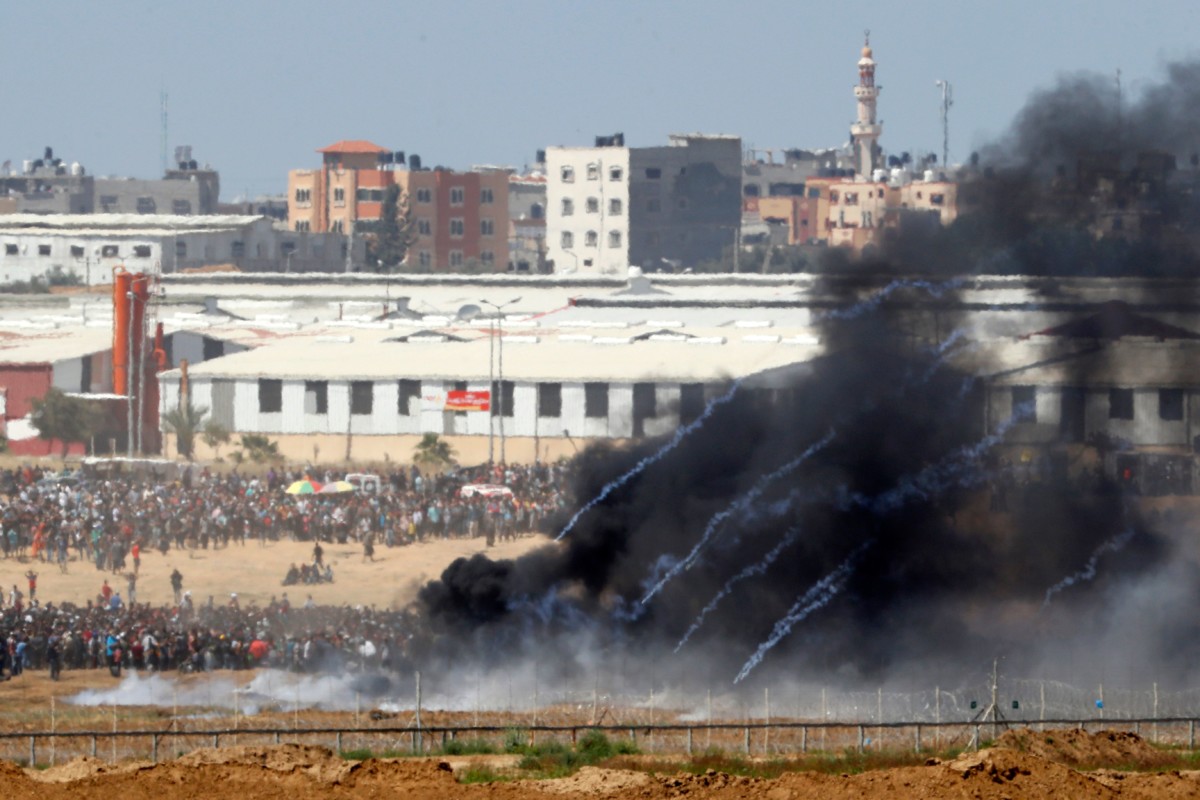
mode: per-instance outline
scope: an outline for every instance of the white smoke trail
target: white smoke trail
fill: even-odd
[[[745,663],[733,682],[738,684],[755,669],[769,650],[790,633],[793,627],[812,613],[824,607],[844,588],[845,582],[853,572],[858,560],[873,542],[869,540],[859,546],[842,564],[811,587],[795,602],[787,614],[776,623],[769,638],[761,644],[752,656]]]
[[[1129,528],[1112,539],[1100,545],[1092,554],[1086,563],[1083,569],[1063,579],[1049,588],[1046,593],[1043,604],[1042,610],[1049,606],[1052,596],[1082,581],[1090,581],[1095,578],[1099,559],[1106,553],[1114,553],[1123,549],[1131,540],[1135,533],[1133,529]]]
[[[878,292],[865,300],[859,302],[848,308],[830,311],[815,317],[818,321],[828,319],[853,319],[876,309],[892,294],[902,289],[919,289],[927,292],[934,297],[939,297],[948,291],[962,286],[966,281],[962,278],[957,278],[944,282],[938,283],[922,280],[895,279]]]
[[[759,562],[749,565],[731,578],[703,609],[678,643],[674,651],[678,653],[696,631],[700,628],[707,617],[732,590],[735,584],[748,578],[764,574],[782,552],[798,538],[800,528],[794,527],[787,531],[782,539]]]
[[[717,407],[731,401],[742,383],[737,379],[726,393],[710,401],[697,419],[685,426],[677,428],[670,441],[657,451],[641,460],[630,470],[606,484],[594,498],[578,510],[556,538],[558,542],[571,531],[583,515],[604,500],[614,491],[661,459],[678,446],[685,437],[701,427]]]
[[[643,605],[655,596],[668,581],[693,564],[706,544],[711,540],[725,520],[734,515],[745,511],[754,505],[773,482],[796,470],[806,461],[830,443],[836,434],[832,428],[822,439],[812,444],[802,453],[794,459],[759,479],[753,487],[723,510],[712,517],[700,539],[685,558],[677,562],[656,582],[640,601]]]

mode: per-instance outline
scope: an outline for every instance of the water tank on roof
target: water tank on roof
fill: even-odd
[[[44,150],[44,160],[48,162],[52,161],[54,157],[53,154],[53,148],[47,145]]]
[[[873,170],[872,177],[873,182],[885,182],[887,179],[887,170],[880,168]]]
[[[411,154],[408,160],[410,170],[417,171],[421,169],[421,157],[417,154]]]
[[[191,160],[188,164],[189,170],[196,170],[198,167],[198,162],[195,160]]]
[[[22,163],[23,169],[23,173],[27,174],[32,172],[33,168],[33,160],[29,159],[25,159]]]
[[[406,161],[405,151],[395,151],[393,155],[393,163],[399,165],[403,166]]]
[[[926,182],[933,182],[937,179],[934,170],[925,170],[923,176],[923,180]]]
[[[539,164],[544,164],[546,160],[546,149],[538,149],[536,152],[536,162]]]
[[[70,166],[70,174],[73,176],[82,176],[84,173],[84,169],[82,165],[78,162],[73,162]]]

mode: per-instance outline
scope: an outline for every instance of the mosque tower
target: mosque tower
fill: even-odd
[[[876,120],[876,103],[880,88],[875,83],[875,63],[869,41],[869,30],[865,35],[865,42],[858,65],[860,82],[853,88],[857,102],[857,118],[851,127],[851,136],[854,155],[854,164],[856,175],[869,181],[874,170],[881,165],[881,152],[877,141],[881,135],[882,125]]]

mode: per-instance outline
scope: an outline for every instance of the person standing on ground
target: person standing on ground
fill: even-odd
[[[38,573],[30,569],[24,574],[28,581],[29,597],[31,604],[36,596]]]
[[[170,581],[173,592],[175,603],[180,604],[182,597],[182,591],[183,577],[176,567],[170,577]]]

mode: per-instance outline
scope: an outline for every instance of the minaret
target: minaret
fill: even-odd
[[[860,81],[854,88],[857,103],[857,120],[851,125],[851,134],[854,157],[855,169],[858,176],[870,180],[873,170],[880,164],[880,151],[877,141],[881,134],[882,126],[876,120],[876,103],[880,88],[875,83],[875,63],[869,41],[869,31],[865,32],[865,42],[858,65]]]

